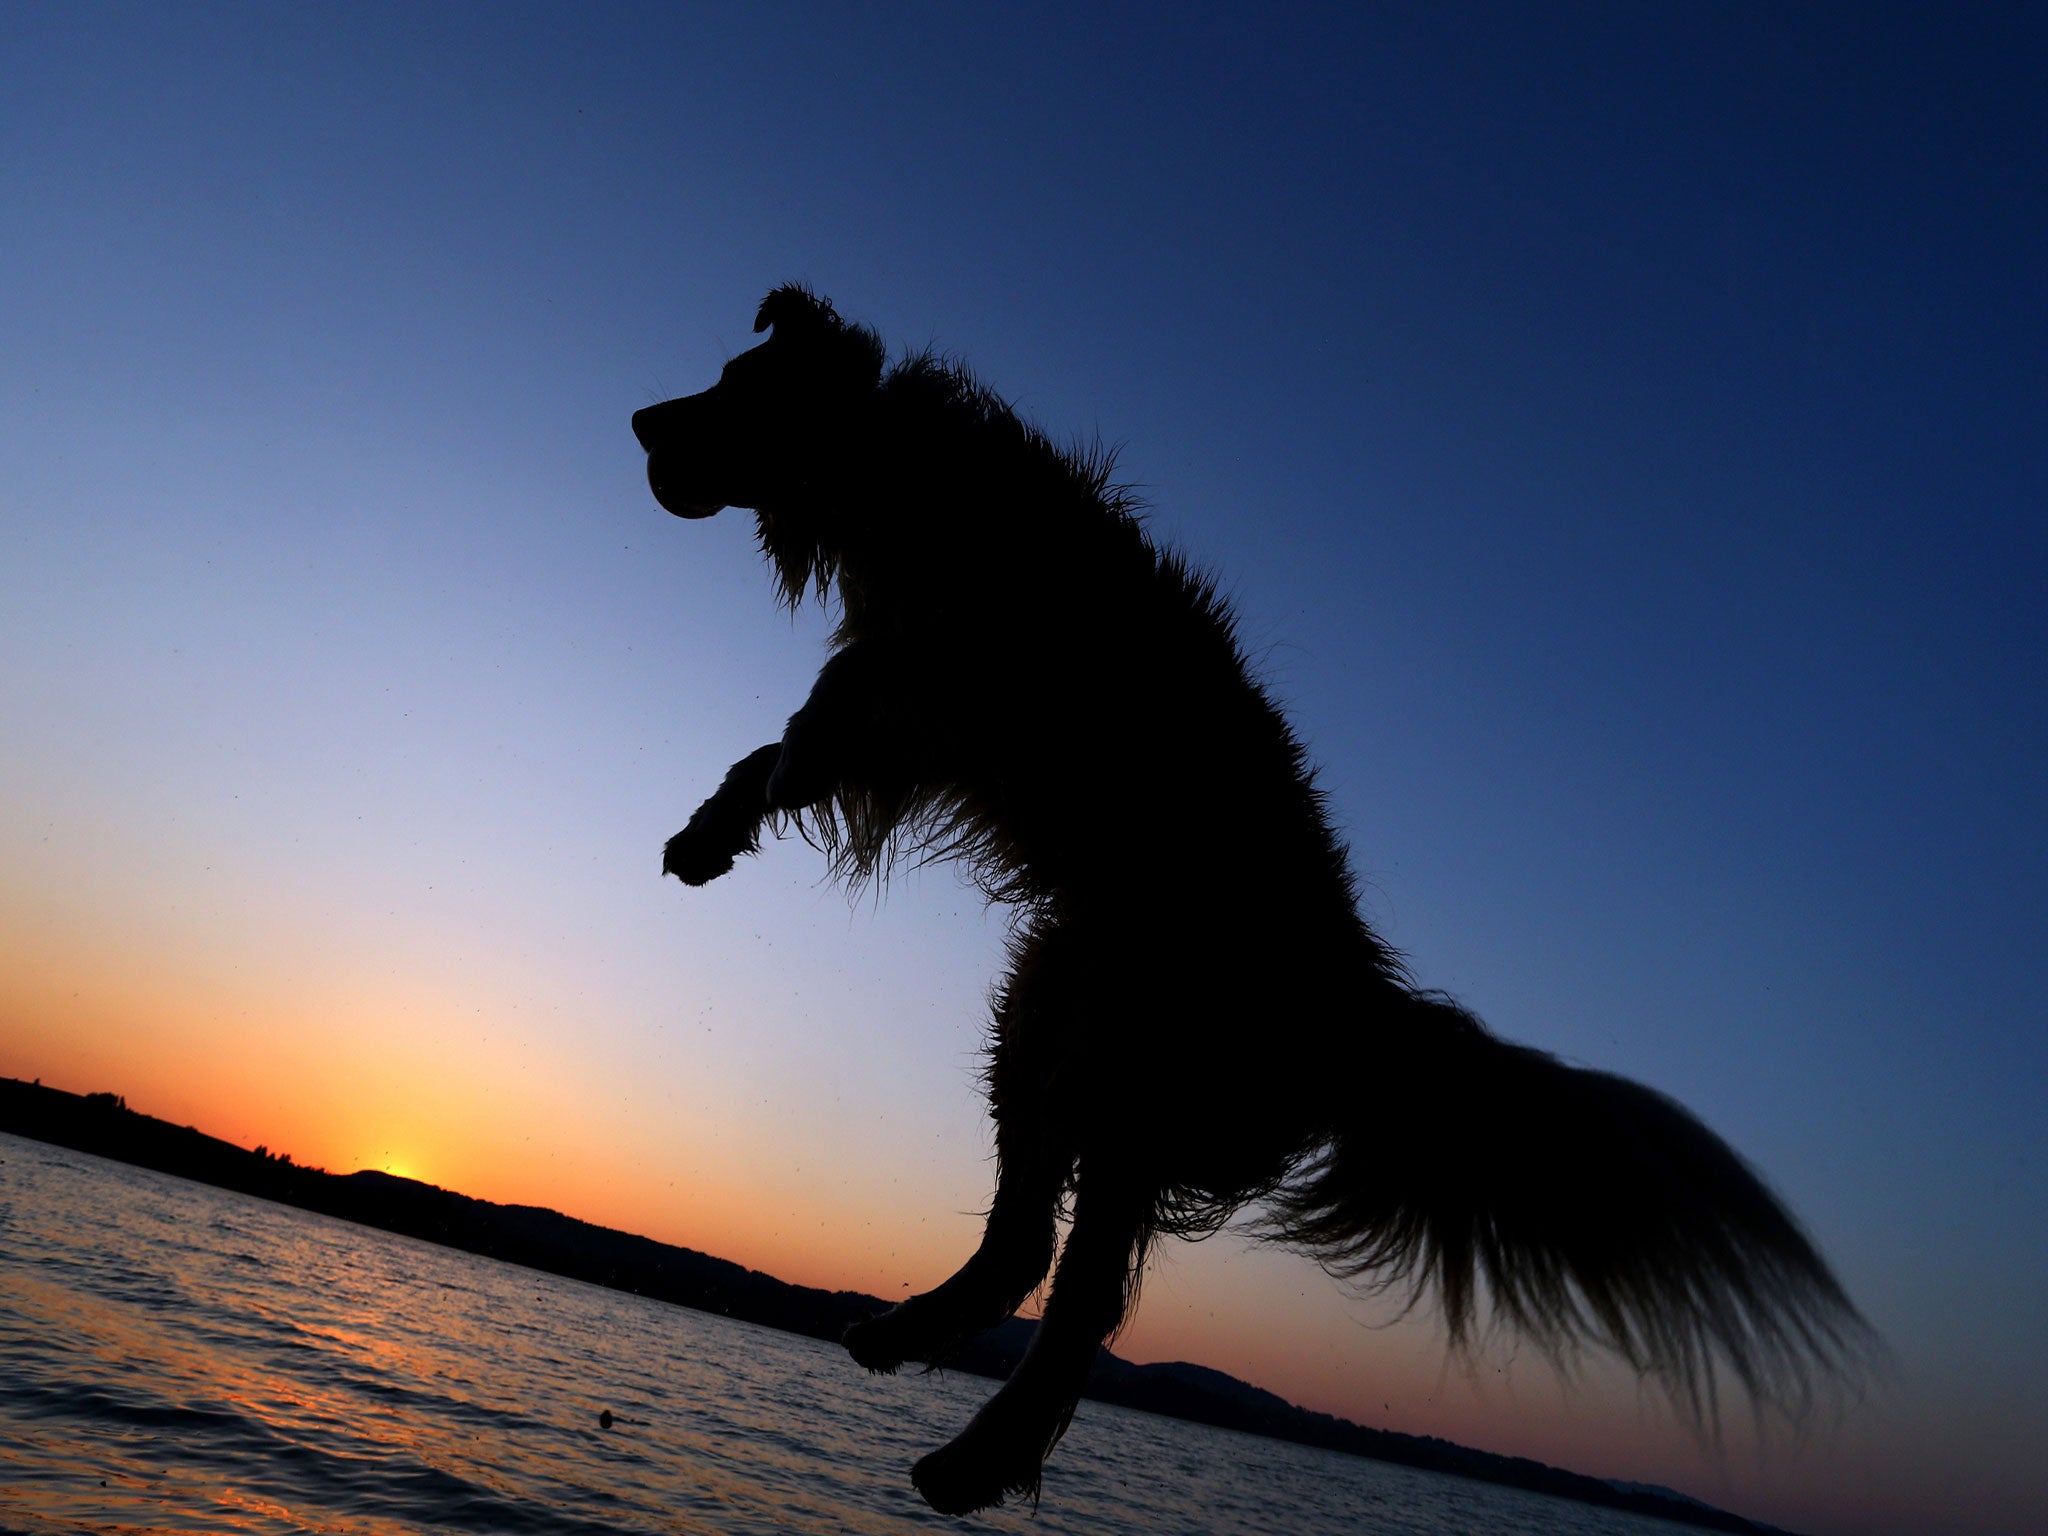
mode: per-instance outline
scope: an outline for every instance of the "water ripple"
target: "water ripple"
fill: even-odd
[[[228,1536],[388,1536],[427,1531],[532,1536],[789,1536],[909,1536],[958,1526],[929,1512],[909,1487],[906,1467],[970,1417],[988,1384],[946,1376],[870,1377],[822,1344],[569,1281],[13,1138],[0,1140],[0,1536],[213,1532]],[[1085,1403],[1049,1474],[1040,1510],[1002,1510],[975,1521],[978,1530],[1047,1536],[1106,1531],[1384,1536],[1673,1535],[1681,1526]]]

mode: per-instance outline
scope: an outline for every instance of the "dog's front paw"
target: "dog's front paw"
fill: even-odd
[[[662,869],[664,875],[674,875],[688,886],[701,886],[731,871],[735,862],[735,852],[707,835],[695,822],[668,840],[664,850]]]

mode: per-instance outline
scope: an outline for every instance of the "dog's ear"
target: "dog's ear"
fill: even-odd
[[[769,293],[759,307],[753,329],[758,334],[772,327],[780,329],[807,329],[830,328],[838,318],[830,302],[798,284],[785,284]]]
[[[881,376],[887,353],[877,333],[863,326],[848,323],[839,316],[830,301],[795,283],[772,290],[759,306],[754,327],[756,334],[774,327],[776,342],[800,342],[800,348],[778,347],[778,352],[806,357],[814,367],[843,382],[871,386]]]

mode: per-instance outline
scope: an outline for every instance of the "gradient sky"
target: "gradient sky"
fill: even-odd
[[[0,26],[0,1073],[125,1093],[134,1106],[335,1169],[381,1166],[491,1198],[544,1203],[814,1282],[899,1295],[937,1280],[971,1247],[991,1174],[975,1052],[1003,925],[941,870],[851,906],[793,842],[699,893],[656,878],[661,845],[738,754],[775,735],[816,667],[824,623],[776,611],[744,516],[681,524],[646,495],[629,413],[712,381],[771,284],[804,279],[901,346],[950,348],[1057,434],[1116,440],[1162,534],[1222,573],[1263,670],[1312,745],[1381,930],[1507,1035],[1651,1082],[1699,1110],[1792,1199],[1897,1355],[1866,1401],[1806,1435],[1704,1447],[1655,1398],[1600,1367],[1567,1388],[1504,1345],[1448,1366],[1428,1316],[1394,1325],[1302,1261],[1223,1238],[1161,1259],[1123,1352],[1212,1363],[1327,1411],[1652,1482],[1823,1535],[2048,1527],[2048,788],[2048,31],[2041,6],[1906,7],[881,8],[45,7],[10,3]]]

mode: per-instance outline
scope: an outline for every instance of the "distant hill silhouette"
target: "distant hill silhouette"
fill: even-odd
[[[541,1207],[497,1204],[377,1171],[332,1174],[258,1147],[255,1151],[134,1111],[115,1093],[80,1094],[0,1077],[0,1130],[597,1285],[834,1342],[850,1324],[879,1312],[887,1303],[869,1295],[793,1285],[727,1260],[591,1224]],[[1103,1350],[1085,1395],[1093,1399],[1184,1420],[1520,1488],[1715,1530],[1785,1536],[1782,1532],[1663,1489],[1592,1478],[1530,1460],[1473,1450],[1439,1438],[1375,1429],[1301,1407],[1217,1370],[1183,1362],[1137,1365]],[[1014,1318],[952,1359],[948,1368],[1003,1379],[1020,1357],[1035,1324]]]

